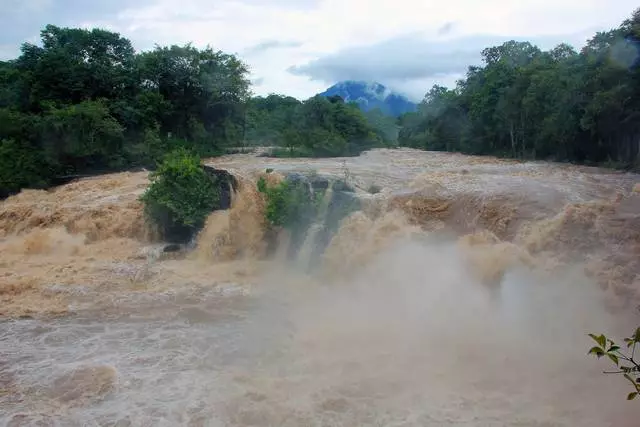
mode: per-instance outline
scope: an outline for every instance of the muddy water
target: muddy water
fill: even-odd
[[[0,204],[2,230],[0,276],[0,419],[0,425],[221,426],[636,426],[640,409],[624,400],[628,388],[620,378],[600,374],[607,366],[585,357],[590,331],[624,334],[638,323],[640,231],[640,196],[632,191],[640,177],[587,168],[539,163],[527,163],[407,150],[378,150],[350,159],[278,160],[238,154],[210,161],[243,178],[231,210],[211,215],[194,251],[186,255],[161,255],[144,223],[137,197],[147,184],[146,173],[121,174],[73,183],[51,192],[29,191]],[[311,170],[345,178],[361,190],[366,207],[345,221],[310,277],[279,257],[265,260],[262,200],[251,182],[267,167],[283,172]],[[383,189],[377,196],[364,193],[373,183]]]

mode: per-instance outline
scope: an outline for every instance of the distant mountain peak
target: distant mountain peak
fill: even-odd
[[[378,82],[351,80],[345,80],[337,83],[318,95],[326,97],[337,95],[341,97],[347,102],[356,102],[363,111],[367,111],[378,108],[385,114],[393,116],[398,116],[404,113],[416,110],[416,104],[410,101],[404,96],[391,90]]]

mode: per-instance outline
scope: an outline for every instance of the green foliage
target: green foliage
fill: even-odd
[[[379,108],[375,108],[364,113],[367,120],[373,131],[377,136],[383,145],[387,147],[392,147],[396,145],[400,127],[398,126],[397,119],[383,113]]]
[[[265,217],[271,226],[287,228],[292,228],[301,227],[306,228],[314,218],[317,211],[317,204],[315,199],[310,196],[308,189],[302,182],[292,182],[285,180],[274,186],[268,186],[264,178],[260,178],[257,184],[258,190],[265,195],[266,201]]]
[[[46,165],[42,164],[42,159],[34,149],[23,143],[20,143],[11,139],[4,139],[0,141],[0,195],[5,196],[15,192],[25,187],[41,187],[45,185]]]
[[[0,139],[17,141],[37,154],[39,164],[47,165],[37,177],[26,171],[21,177],[33,176],[33,181],[18,179],[21,187],[51,180],[55,175],[114,170],[135,166],[153,166],[167,152],[181,147],[193,150],[201,156],[214,156],[223,152],[223,147],[238,143],[242,138],[245,104],[249,97],[248,69],[236,57],[210,48],[198,49],[189,45],[183,46],[157,47],[149,52],[136,53],[129,41],[118,34],[104,30],[64,28],[48,25],[41,32],[41,46],[25,43],[17,60],[0,62]]]
[[[636,167],[640,165],[640,80],[640,39],[628,39],[640,29],[640,13],[636,12],[617,29],[595,35],[580,53],[564,43],[548,51],[542,51],[529,43],[512,41],[482,50],[484,66],[469,68],[465,78],[459,81],[453,90],[435,86],[426,95],[417,112],[406,114],[399,119],[400,130],[399,141],[401,145],[430,150],[457,151],[474,154],[489,154],[521,158],[532,158],[600,164],[608,163]]]
[[[597,345],[592,347],[588,353],[594,355],[599,359],[606,356],[610,362],[614,364],[617,369],[614,371],[605,371],[605,373],[612,374],[622,374],[624,378],[632,384],[634,390],[628,394],[627,400],[632,400],[636,398],[640,392],[640,364],[635,358],[635,350],[637,345],[640,344],[640,326],[631,337],[624,338],[627,350],[626,352],[621,351],[621,347],[613,341],[602,334],[601,335],[589,334],[590,337],[595,341]]]
[[[286,138],[287,131],[293,127],[295,114],[296,110],[301,103],[296,98],[280,95],[272,94],[266,97],[256,97],[252,98],[247,102],[246,111],[246,129],[245,140],[252,145],[270,146],[283,144],[283,138]]]
[[[311,245],[311,257],[319,256],[330,241],[331,237],[339,227],[341,222],[346,216],[360,208],[359,200],[355,195],[352,188],[343,180],[328,182],[312,173],[310,176],[289,177],[278,184],[269,186],[263,177],[257,183],[258,190],[263,193],[266,201],[265,218],[272,230],[285,229],[290,232],[289,256],[295,259],[302,244],[306,242]],[[325,185],[329,185],[330,191],[324,190]],[[314,182],[317,189],[312,189]],[[313,228],[313,233],[308,233]],[[305,268],[312,267],[308,264]],[[311,236],[314,240],[308,240]]]
[[[332,157],[357,155],[364,150],[383,145],[383,135],[367,119],[357,106],[318,96],[313,97],[303,102],[299,102],[293,98],[275,95],[271,95],[265,98],[254,98],[247,104],[247,142],[252,145],[275,145],[279,147],[270,153],[276,157]]]
[[[188,241],[203,225],[208,215],[218,207],[220,198],[219,191],[219,185],[206,173],[201,164],[199,157],[183,148],[179,148],[167,154],[156,170],[151,176],[151,184],[141,198],[145,205],[145,212],[150,221],[156,225],[165,239],[171,241]]]
[[[93,166],[100,167],[106,167],[114,156],[122,152],[124,139],[124,129],[110,114],[108,109],[102,101],[84,101],[77,104],[48,110],[42,122],[42,147],[53,163],[67,166],[77,171],[87,170]]]

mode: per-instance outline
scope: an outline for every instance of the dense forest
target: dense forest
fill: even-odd
[[[355,103],[346,103],[338,96],[327,98],[317,95],[303,102],[291,97],[273,94],[266,97],[255,97],[248,100],[247,105],[246,130],[244,141],[245,145],[282,146],[274,154],[282,156],[302,156],[323,157],[356,155],[367,149],[394,144],[397,135],[388,129],[396,129],[395,119],[384,115],[378,109],[364,114]]]
[[[636,168],[640,167],[640,8],[616,29],[594,35],[579,53],[564,43],[548,51],[543,51],[529,43],[512,41],[482,50],[483,67],[469,67],[466,76],[452,90],[437,85],[427,93],[417,112],[400,117],[401,132],[398,139],[401,145],[430,150],[456,151],[475,154],[490,154],[529,159],[543,159]]]
[[[145,52],[135,52],[130,41],[115,33],[99,29],[88,30],[48,26],[41,33],[41,46],[25,43],[17,59],[0,63],[0,197],[26,187],[45,187],[57,178],[68,175],[108,171],[139,166],[153,167],[165,154],[176,149],[187,149],[202,157],[219,155],[228,147],[271,141],[287,147],[281,154],[314,156],[353,155],[382,143],[382,138],[356,106],[334,99],[315,97],[303,102],[285,97],[251,98],[247,67],[235,56],[209,48],[198,49],[190,45],[161,47]]]
[[[616,29],[595,34],[579,52],[564,43],[546,52],[529,43],[512,41],[482,50],[483,66],[470,66],[465,77],[452,89],[435,85],[425,96],[417,112],[394,118],[375,110],[364,113],[354,103],[346,103],[339,97],[315,96],[304,101],[282,95],[252,96],[247,66],[235,56],[211,48],[199,49],[190,45],[161,47],[145,52],[135,52],[130,41],[114,32],[46,26],[41,32],[41,45],[22,44],[20,57],[0,63],[0,198],[26,187],[44,187],[67,175],[102,172],[140,166],[153,167],[167,152],[184,148],[201,157],[220,155],[232,147],[266,145],[279,147],[272,155],[285,156],[351,156],[373,147],[401,145],[423,149],[506,156],[527,159],[545,159],[632,168],[640,168],[640,8]]]

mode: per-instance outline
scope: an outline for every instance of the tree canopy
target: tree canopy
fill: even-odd
[[[475,154],[489,154],[531,159],[544,159],[599,164],[605,163],[636,168],[640,166],[640,16],[639,9],[616,29],[595,34],[579,53],[566,43],[544,52],[530,43],[512,41],[482,50],[483,67],[471,67],[453,90],[436,85],[426,94],[416,113],[406,114],[400,118],[399,144],[429,150],[457,151]]]
[[[202,157],[222,154],[227,148],[243,145],[273,145],[281,147],[275,154],[293,156],[351,156],[373,147],[401,145],[423,149],[600,164],[636,168],[640,167],[640,8],[617,28],[595,34],[579,52],[565,43],[545,52],[528,42],[511,41],[482,50],[483,66],[472,66],[453,89],[435,85],[425,96],[417,111],[400,116],[397,121],[377,110],[364,113],[354,103],[345,103],[342,98],[316,96],[303,101],[285,95],[252,96],[247,67],[238,57],[207,47],[201,50],[191,45],[158,46],[147,52],[136,52],[128,39],[107,30],[64,28],[48,25],[41,31],[41,45],[23,43],[19,58],[0,62],[0,197],[27,187],[43,187],[59,176],[99,172],[138,166],[152,166],[168,152],[183,147]]]
[[[18,59],[0,62],[0,168],[0,196],[5,196],[22,188],[46,186],[55,176],[90,173],[140,166],[153,167],[166,153],[183,147],[200,156],[212,156],[223,153],[225,148],[244,144],[259,145],[269,144],[292,148],[300,155],[354,155],[381,142],[381,138],[357,107],[317,97],[304,102],[284,96],[251,97],[247,66],[235,56],[208,47],[201,49],[188,45],[156,46],[152,51],[136,52],[130,41],[116,33],[100,29],[88,30],[47,25],[41,32],[41,45],[23,43]]]
[[[302,102],[290,97],[272,94],[266,97],[255,97],[248,102],[247,123],[247,143],[251,145],[275,145],[282,146],[287,150],[279,152],[284,155],[309,156],[343,156],[356,155],[364,150],[390,143],[392,139],[379,128],[389,123],[379,123],[371,119],[353,103],[346,103],[338,96],[326,98],[318,95]]]

